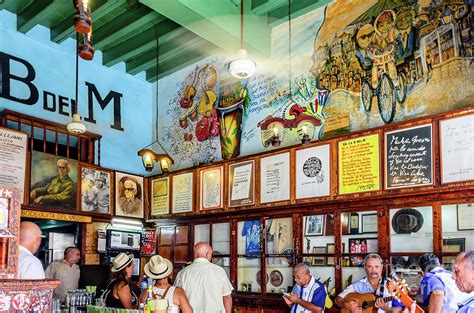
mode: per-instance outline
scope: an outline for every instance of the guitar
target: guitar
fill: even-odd
[[[400,279],[393,271],[387,279],[387,287],[391,294],[395,294],[398,299],[408,308],[410,308],[414,301],[410,297],[408,294],[408,289],[407,285],[404,280]],[[416,313],[424,313],[424,311],[417,303],[416,308]]]
[[[362,310],[363,313],[367,313],[378,312],[378,308],[374,306],[378,298],[372,293],[358,294],[360,293],[348,293],[344,298],[345,302],[355,301]],[[383,302],[388,302],[393,300],[397,300],[395,296],[389,296],[391,297],[386,297],[382,298]],[[342,307],[341,312],[344,313],[350,313],[350,310],[348,310]]]

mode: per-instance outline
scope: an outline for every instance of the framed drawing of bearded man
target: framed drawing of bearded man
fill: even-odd
[[[137,218],[144,218],[144,206],[143,183],[143,177],[133,175],[124,173],[116,172],[115,178],[116,186],[115,199],[116,197],[116,209],[115,215],[120,216],[132,217]]]

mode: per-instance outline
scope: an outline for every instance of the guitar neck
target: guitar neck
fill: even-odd
[[[410,297],[406,296],[402,296],[400,299],[404,306],[405,305],[409,310],[414,301]],[[424,313],[424,310],[417,304],[416,303],[416,308],[415,312],[418,313]]]

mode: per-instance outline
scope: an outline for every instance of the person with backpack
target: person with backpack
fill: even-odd
[[[133,255],[129,255],[122,252],[113,260],[111,269],[113,278],[108,284],[102,296],[103,301],[107,307],[128,309],[134,309],[138,308],[138,296],[140,293],[139,288],[130,281],[133,271]]]
[[[174,287],[169,284],[168,278],[173,272],[173,265],[169,260],[158,255],[151,257],[149,261],[144,267],[144,271],[147,276],[157,281],[156,282],[152,289],[152,297],[156,299],[166,299],[168,302],[168,307],[176,307],[181,310],[182,313],[193,313],[193,310],[189,302],[183,289],[179,287]],[[140,303],[143,303],[147,298],[148,294],[147,290],[143,290],[140,296]]]

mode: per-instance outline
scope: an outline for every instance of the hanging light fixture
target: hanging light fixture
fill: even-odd
[[[169,173],[169,168],[174,161],[163,146],[159,142],[158,130],[159,114],[158,116],[159,108],[158,104],[159,102],[158,92],[159,90],[158,86],[159,78],[159,38],[158,34],[157,25],[155,25],[156,45],[156,75],[157,79],[156,84],[156,101],[157,113],[155,126],[156,130],[156,140],[150,144],[138,151],[138,155],[142,158],[143,165],[145,168],[145,170],[149,172],[153,170],[155,162],[159,162],[161,169],[163,173]],[[152,150],[147,148],[158,142],[159,147],[166,153],[164,154],[157,154]]]
[[[78,41],[79,37],[78,33],[76,33],[76,58],[75,81],[75,106],[73,106],[73,117],[71,122],[66,125],[68,132],[72,133],[73,134],[78,135],[83,133],[86,132],[86,126],[81,122],[81,118],[79,114],[78,113],[78,74],[79,52],[79,45]]]
[[[92,23],[92,18],[91,9],[88,3],[88,0],[74,0],[74,4],[76,8],[77,12],[77,14],[73,16],[74,26],[76,30],[76,31],[82,34],[87,34],[91,31]]]
[[[80,57],[83,59],[88,61],[93,59],[95,50],[92,45],[92,26],[89,33],[84,35],[78,47],[78,52]]]
[[[244,7],[243,0],[241,0],[241,8],[240,12],[241,22],[241,31],[240,35],[241,43],[241,47],[238,53],[238,59],[231,61],[229,65],[229,71],[234,78],[243,79],[248,78],[254,75],[256,68],[256,63],[252,60],[248,59],[247,52],[244,48]]]

